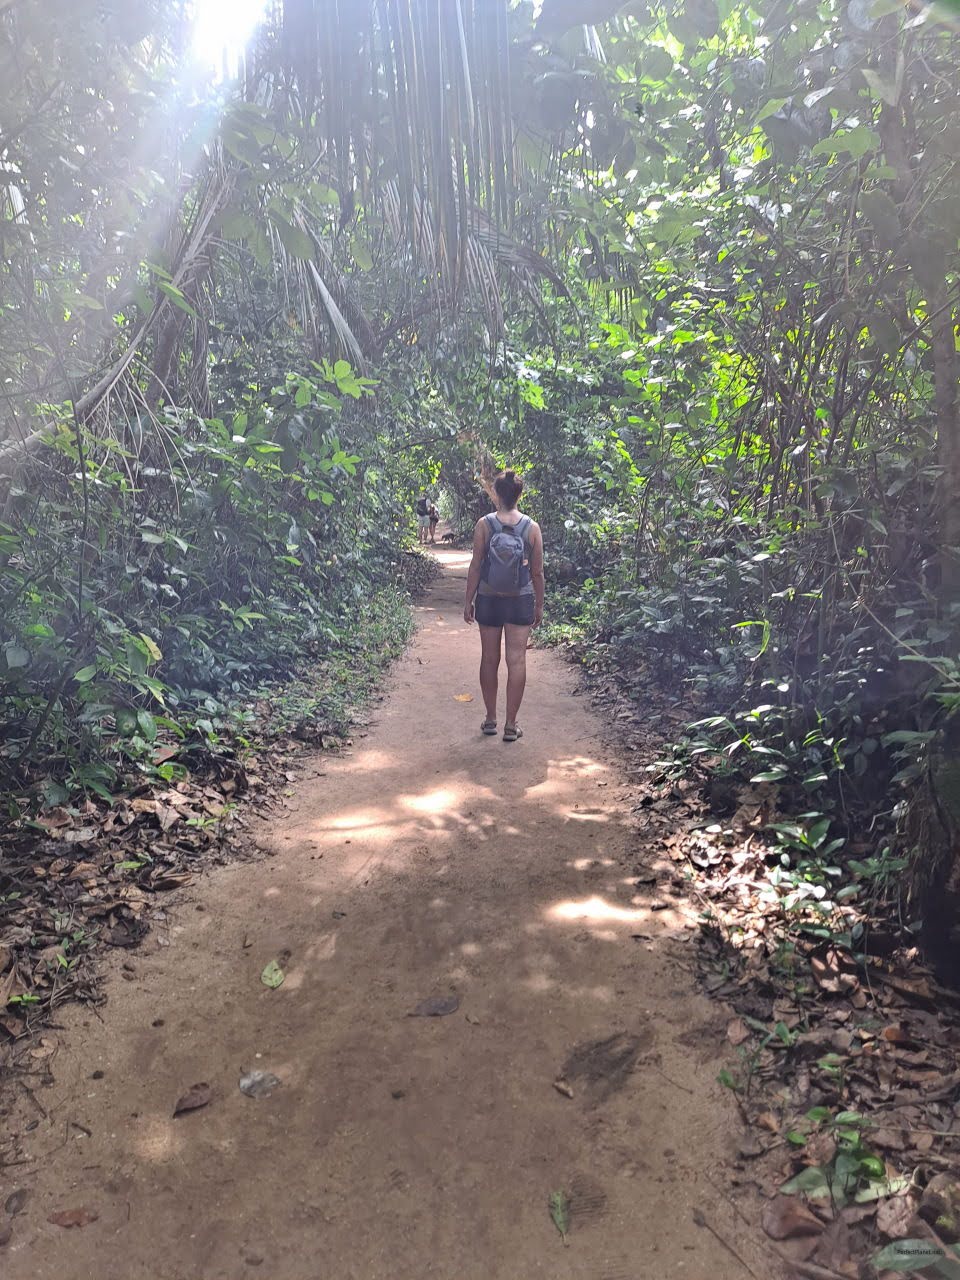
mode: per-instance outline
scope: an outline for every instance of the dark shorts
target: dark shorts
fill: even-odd
[[[475,615],[477,623],[482,626],[501,627],[505,625],[530,626],[534,622],[535,599],[532,593],[514,596],[477,595],[475,602]]]

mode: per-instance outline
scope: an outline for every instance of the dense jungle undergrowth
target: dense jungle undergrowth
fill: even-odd
[[[89,935],[73,929],[76,902],[100,903],[104,935],[137,940],[144,893],[168,883],[227,820],[267,731],[335,742],[350,730],[343,690],[369,689],[404,638],[414,498],[428,487],[456,531],[467,534],[498,465],[519,466],[548,547],[549,640],[566,645],[628,725],[664,711],[638,807],[695,805],[664,836],[696,901],[723,983],[752,964],[795,1004],[788,1018],[768,992],[748,1072],[795,1061],[813,997],[826,1009],[854,996],[861,1045],[878,1046],[870,975],[881,962],[904,992],[922,963],[955,986],[960,935],[960,664],[960,356],[960,38],[952,11],[894,0],[367,0],[348,23],[332,0],[269,0],[238,7],[227,48],[223,8],[210,0],[0,0],[0,790],[7,822],[0,846],[0,1026],[19,1036],[37,991],[57,992]],[[816,1163],[835,1202],[883,1181],[851,1112],[847,1071],[828,1059],[820,1074],[834,1154]],[[914,976],[925,1028],[902,1030],[909,1053],[933,1033],[945,988]],[[948,1164],[952,1131],[944,1113],[934,1154]]]

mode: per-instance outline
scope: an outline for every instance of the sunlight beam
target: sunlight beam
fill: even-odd
[[[192,53],[196,61],[225,76],[234,75],[239,59],[265,16],[268,0],[195,0],[195,15],[192,40]]]

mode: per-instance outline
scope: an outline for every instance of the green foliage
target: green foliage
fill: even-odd
[[[396,579],[400,568],[391,530],[380,523],[393,504],[388,485],[346,441],[348,436],[370,446],[362,416],[343,414],[354,398],[349,366],[322,364],[267,387],[248,386],[229,417],[203,419],[184,413],[166,415],[150,442],[97,438],[48,406],[54,424],[40,459],[46,471],[42,496],[17,485],[9,493],[0,642],[8,670],[2,689],[9,781],[36,759],[59,760],[41,783],[46,803],[57,803],[75,788],[109,796],[119,772],[132,768],[171,777],[175,766],[156,762],[158,735],[214,740],[232,718],[229,707],[265,678],[289,675],[308,658],[330,667],[330,680],[346,685],[344,665],[359,647],[379,660],[397,649],[364,614],[374,597],[389,619],[395,612],[380,596],[380,584]]]

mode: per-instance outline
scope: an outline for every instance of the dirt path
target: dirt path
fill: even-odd
[[[454,695],[475,688],[479,639],[459,618],[466,556],[444,551],[445,576],[420,611],[421,632],[394,679],[376,725],[344,758],[320,758],[298,784],[290,812],[264,835],[276,856],[210,874],[151,953],[136,953],[126,982],[118,959],[102,1019],[75,1010],[52,1068],[56,1084],[38,1094],[48,1115],[33,1137],[38,1172],[8,1171],[33,1192],[0,1261],[7,1280],[422,1280],[661,1280],[746,1280],[744,1267],[691,1217],[698,1208],[765,1280],[772,1270],[722,1195],[718,1161],[737,1139],[730,1097],[717,1083],[716,1014],[672,961],[684,922],[670,911],[653,913],[632,882],[628,812],[618,799],[619,778],[598,747],[596,721],[559,659],[533,651],[522,743],[480,737],[481,702],[459,703]],[[240,1068],[272,1070],[283,1083],[269,1099],[251,1100],[237,1090]],[[548,1196],[557,1188],[570,1192],[574,1211],[566,1249],[547,1215]],[[173,1102],[198,1080],[212,1083],[209,1107],[171,1120]],[[408,1017],[420,1000],[456,993],[461,1005],[451,1017]],[[47,1223],[49,1213],[81,1206],[97,1212],[96,1223],[70,1231]],[[289,951],[283,987],[271,991],[259,982],[264,964]],[[575,1094],[570,1100],[551,1085],[563,1070]]]

